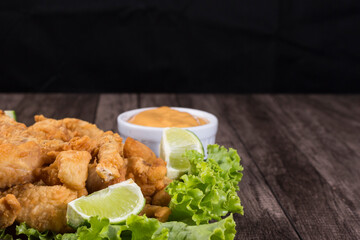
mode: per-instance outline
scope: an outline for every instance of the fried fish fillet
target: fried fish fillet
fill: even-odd
[[[164,182],[164,178],[166,174],[166,163],[162,159],[158,159],[150,164],[139,157],[128,157],[127,179],[132,178],[141,189],[143,194],[147,201],[147,202],[151,202],[152,196],[158,191],[159,191],[165,187]]]
[[[152,205],[146,204],[142,211],[141,211],[139,215],[146,215],[147,217],[154,218],[158,219],[160,222],[166,222],[171,213],[171,211],[169,207],[165,207]]]
[[[45,118],[40,121],[36,121],[33,125],[29,126],[27,130],[28,134],[38,139],[44,139],[49,140],[56,139],[61,140],[65,142],[69,141],[71,138],[75,136],[75,134],[67,128],[63,122],[64,121],[47,118],[45,120]],[[36,120],[36,115],[35,118]]]
[[[3,229],[13,224],[16,218],[19,213],[21,208],[20,204],[16,198],[13,194],[8,194],[1,198],[0,199],[0,229]]]
[[[81,195],[86,194],[85,183],[87,179],[88,175],[88,165],[90,161],[91,157],[90,153],[86,151],[67,150],[69,151],[63,151],[57,154],[56,160],[49,166],[41,169],[37,169],[36,173],[37,177],[41,179],[45,184],[50,185],[59,185],[64,184],[67,188],[72,189],[81,193]]]
[[[16,217],[16,221],[20,223],[25,221],[29,226],[41,231],[49,230],[57,232],[67,232],[72,230],[66,225],[66,218],[67,204],[71,201],[77,198],[77,192],[69,189],[64,186],[57,185],[55,186],[39,186],[28,183],[29,184],[15,186],[4,192],[1,196],[6,196],[9,194],[13,194],[19,203],[21,208]],[[0,214],[0,222],[7,220],[4,216]]]
[[[15,184],[21,184],[25,183],[30,182],[34,179],[33,172],[34,169],[40,167],[43,163],[40,157],[41,153],[41,149],[36,143],[32,142],[26,142],[20,145],[16,145],[9,143],[0,144],[0,189],[13,186]]]
[[[162,190],[165,186],[166,167],[166,162],[155,155],[150,148],[140,142],[128,137],[125,142],[124,149],[124,156],[128,159],[127,173],[126,178],[132,178],[137,184],[141,189],[149,204],[153,195],[158,191]]]
[[[24,124],[15,121],[6,115],[0,110],[0,188],[10,187],[16,184],[21,184],[30,182],[34,179],[33,174],[33,170],[41,166],[49,160],[47,152],[57,150],[65,143],[60,140],[50,140],[38,138],[30,133]]]
[[[17,122],[8,116],[1,110],[0,111],[0,143],[8,143],[10,138],[11,139],[17,136],[21,136],[22,134],[27,128],[25,124]]]
[[[163,206],[169,206],[170,200],[171,202],[171,197],[165,190],[165,188],[168,184],[167,185],[165,180],[165,187],[159,191],[158,191],[153,195],[151,203],[152,205]]]
[[[70,132],[72,137],[76,136],[80,137],[85,135],[90,137],[91,138],[97,138],[101,136],[101,135],[105,132],[101,130],[94,124],[92,124],[86,121],[74,118],[66,118],[58,120],[53,119],[44,117],[43,115],[36,115],[35,118],[36,124],[40,124],[44,126],[50,127],[50,129],[51,129],[53,125],[59,126],[63,127],[62,131],[66,130],[69,134]]]
[[[120,177],[120,169],[125,167],[124,160],[122,156],[122,148],[123,150],[122,138],[117,134],[115,134],[109,131],[103,134],[98,140],[99,149],[98,152],[98,163],[96,167],[96,171],[99,176],[106,182],[108,182],[113,179]]]
[[[157,158],[154,152],[148,147],[144,144],[130,137],[128,137],[125,142],[124,149],[123,148],[124,156],[125,158],[134,157],[139,157],[143,159],[145,161],[150,163],[154,161],[156,161]]]

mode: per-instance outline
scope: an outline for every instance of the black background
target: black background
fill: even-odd
[[[0,92],[226,92],[245,93],[252,92],[291,93],[306,92],[349,93],[360,92],[360,0],[298,0],[232,0],[172,1],[102,0],[73,1],[67,0],[35,1],[0,0]]]

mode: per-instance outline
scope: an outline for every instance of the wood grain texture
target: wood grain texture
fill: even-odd
[[[16,109],[18,105],[24,97],[24,94],[10,94],[0,93],[0,109],[3,110],[12,110]]]
[[[146,94],[140,94],[139,97],[139,106],[140,108],[147,107],[152,107],[169,106],[178,107],[180,106],[176,94],[155,94],[150,93]]]
[[[138,96],[135,94],[101,94],[97,108],[95,123],[99,128],[105,131],[110,130],[114,132],[118,132],[117,125],[117,116],[123,112],[134,109],[138,108]]]
[[[323,106],[325,103],[307,96],[262,96],[257,98],[270,109],[275,121],[277,121],[276,128],[284,130],[286,136],[307,158],[314,167],[318,173],[326,182],[326,186],[331,190],[327,194],[329,205],[336,214],[336,223],[343,226],[341,227],[318,229],[326,232],[330,231],[336,236],[340,235],[343,239],[353,235],[359,236],[360,232],[360,189],[359,185],[360,181],[360,145],[355,143],[360,143],[360,134],[353,133],[360,133],[360,118],[356,118],[356,113],[349,115],[344,113],[346,109],[350,109],[354,102],[349,102],[345,105],[339,105],[336,97],[326,100],[326,107]],[[359,99],[355,102],[360,103]],[[328,216],[324,215],[324,219]]]
[[[58,94],[24,94],[23,98],[15,110],[19,121],[29,125],[34,123],[34,115],[38,114],[42,114],[46,117],[54,118],[59,119],[67,117],[72,117],[81,119],[93,123],[95,119],[96,108],[98,101],[98,94],[64,94],[60,93]]]
[[[304,136],[306,125],[302,127],[292,126],[290,116],[285,114],[279,115],[275,105],[268,106],[270,99],[263,96],[240,96],[223,96],[222,104],[223,108],[232,108],[228,115],[232,125],[236,126],[235,130],[269,185],[272,191],[298,232],[302,239],[319,239],[359,239],[359,220],[357,212],[359,208],[351,202],[347,202],[333,187],[323,175],[327,170],[321,166],[315,167],[312,158],[323,149],[305,151],[299,148],[299,142],[292,137],[296,134]],[[322,163],[331,165],[334,159],[329,152],[327,157],[323,151]],[[310,111],[311,105],[303,108],[304,112]],[[309,144],[317,144],[317,140],[313,138]],[[350,171],[345,171],[352,176],[357,175]],[[281,106],[288,104],[287,97]],[[355,187],[359,187],[358,181],[355,185]],[[324,175],[330,176],[331,172]],[[354,157],[352,161],[358,161]],[[328,132],[329,137],[333,134]],[[322,145],[324,149],[328,146]]]

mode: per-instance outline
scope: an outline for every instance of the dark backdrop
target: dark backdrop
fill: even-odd
[[[22,92],[26,91],[47,92],[186,92],[344,92],[360,92],[360,0],[354,0],[225,0],[177,0],[97,0],[80,1],[70,0],[33,1],[0,0],[0,92]]]

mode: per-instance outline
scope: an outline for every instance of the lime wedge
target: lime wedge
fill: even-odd
[[[186,150],[195,150],[203,154],[204,154],[204,149],[202,144],[199,138],[192,132],[188,130],[180,128],[166,128],[163,132],[161,141],[160,146],[160,157],[167,162],[167,176],[171,179],[176,179],[189,170],[190,164],[183,156]]]
[[[17,118],[16,120],[16,115],[14,110],[5,110],[4,113],[8,116],[15,120],[16,122]]]
[[[98,216],[101,218],[109,218],[110,223],[117,224],[125,222],[128,216],[139,213],[143,208],[146,201],[139,186],[131,179],[117,184],[112,185],[107,188],[79,198],[68,203],[67,212],[66,216],[68,225],[74,228],[76,228],[82,224],[86,220],[87,220],[92,216]]]

